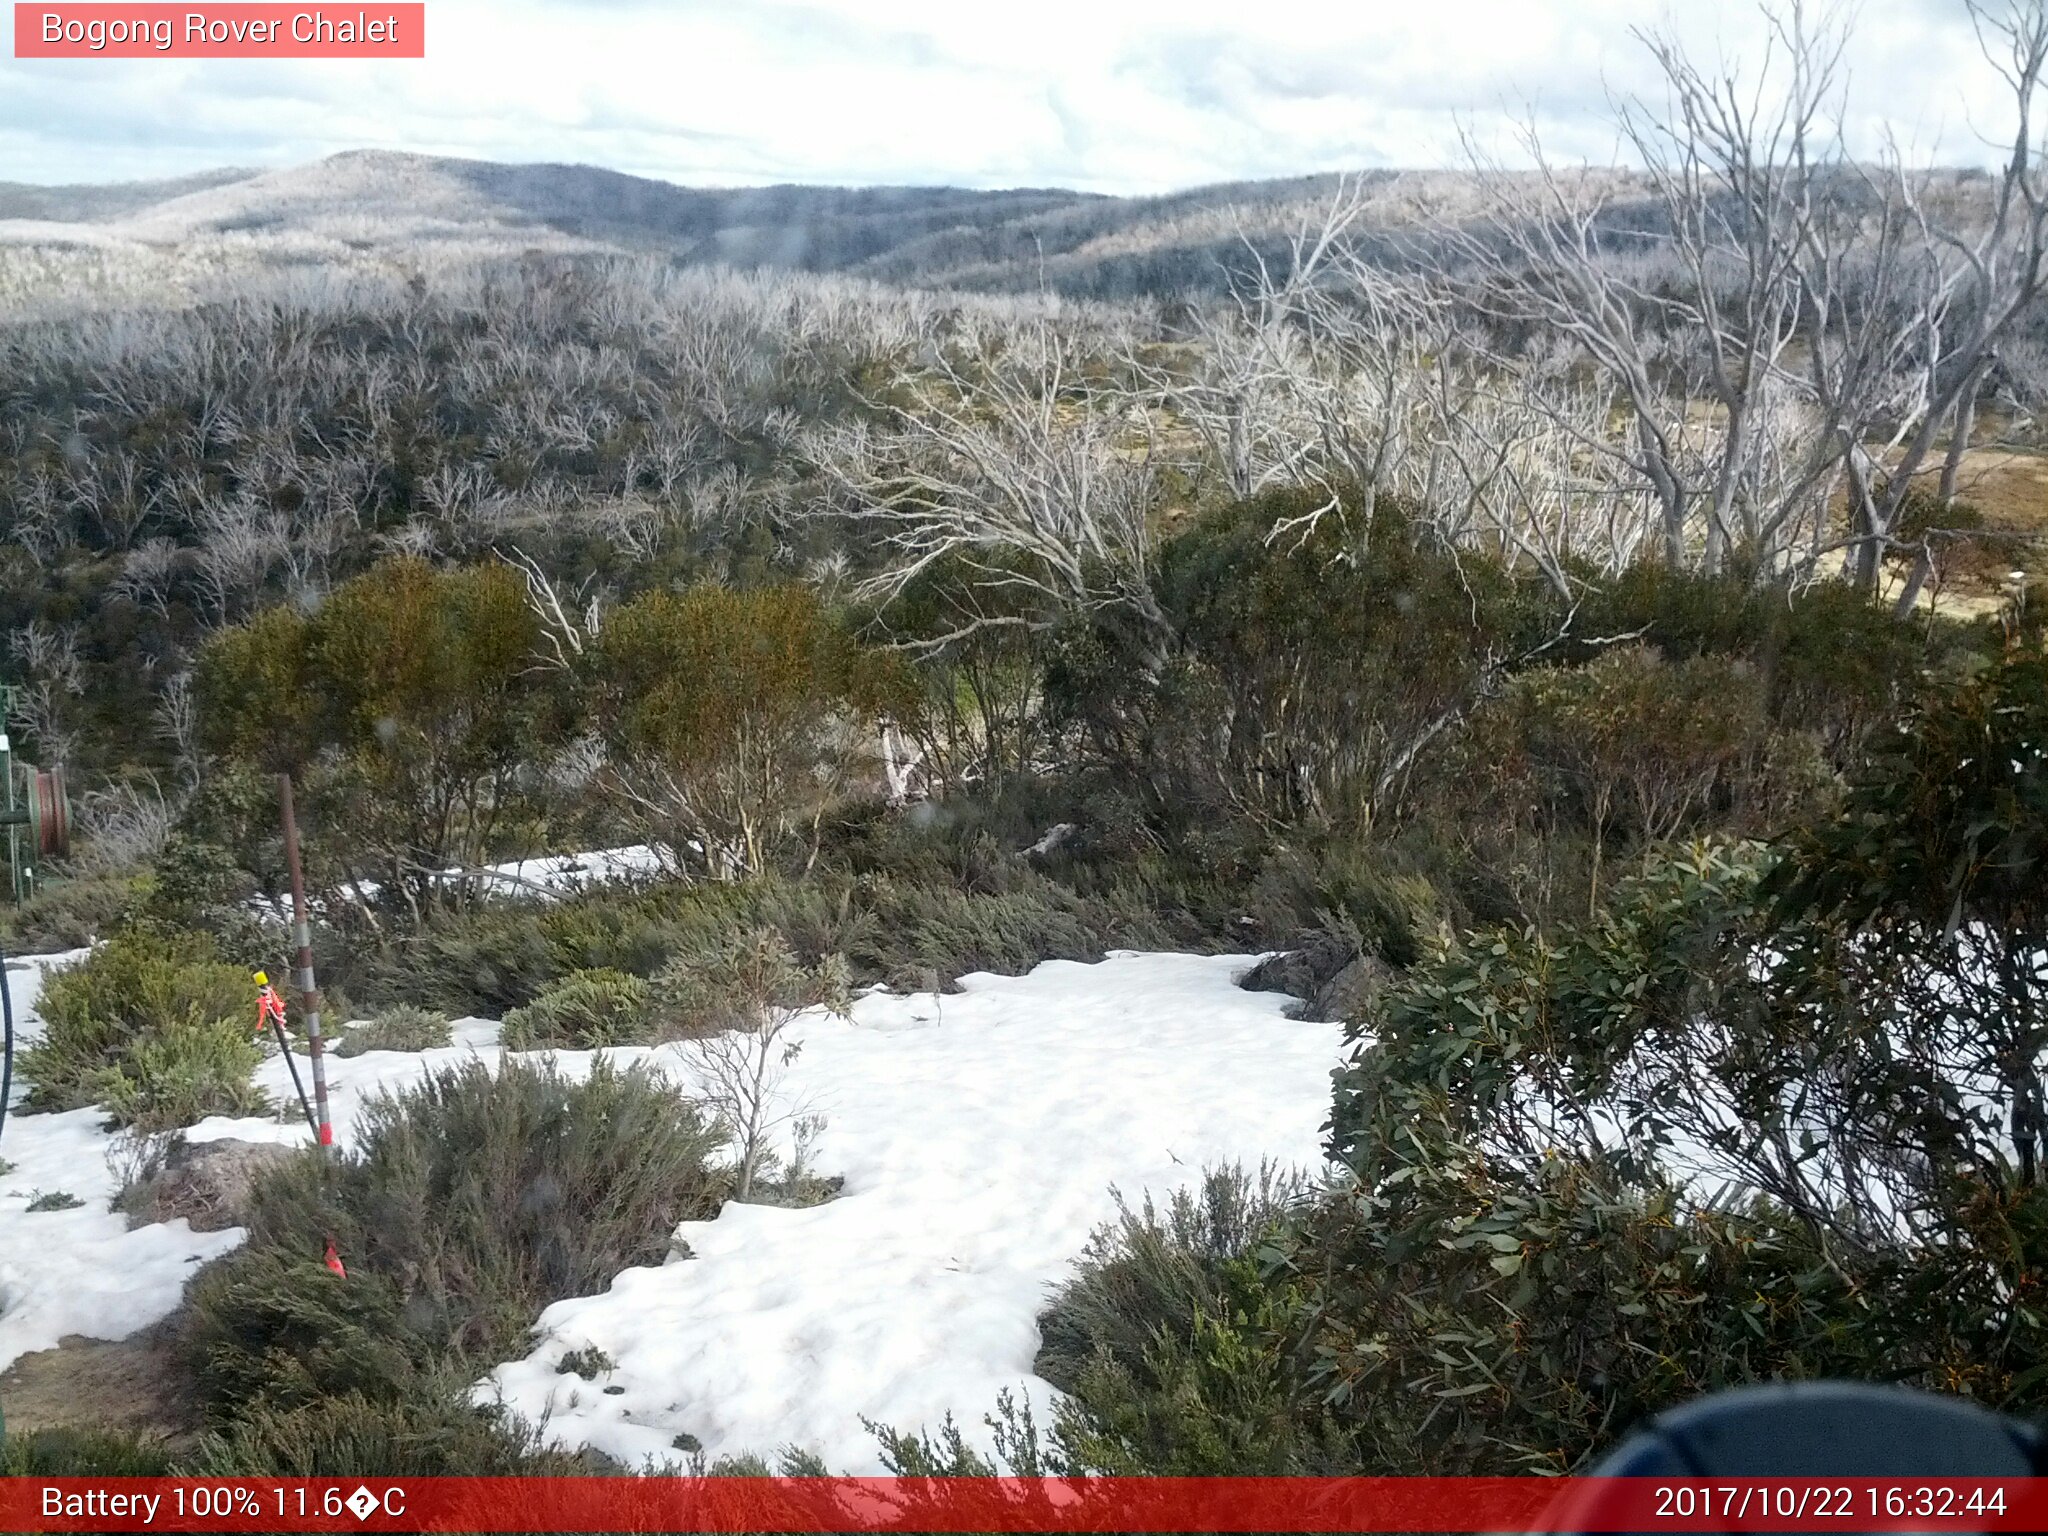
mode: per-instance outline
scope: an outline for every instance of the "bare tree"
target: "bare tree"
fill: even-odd
[[[1984,56],[2002,83],[2011,113],[2010,130],[1987,216],[1973,221],[1940,213],[1923,193],[1928,177],[1900,177],[1901,193],[1928,253],[1915,329],[1925,338],[1917,360],[1915,411],[1895,434],[1897,449],[1877,474],[1850,475],[1857,517],[1856,574],[1863,586],[1875,586],[1879,560],[1890,542],[1915,480],[1929,461],[1945,429],[1951,440],[1939,492],[1945,501],[1953,496],[1955,473],[1973,423],[1976,396],[2001,350],[2034,316],[2041,302],[2048,259],[2048,146],[2037,137],[2036,117],[2048,62],[2048,0],[2008,0],[2001,5],[1965,0]]]
[[[76,703],[86,692],[85,666],[78,652],[78,628],[32,621],[10,636],[9,651],[27,674],[26,682],[14,689],[10,723],[34,738],[49,766],[63,766],[73,759],[77,738]]]
[[[547,647],[547,665],[569,672],[601,629],[602,599],[585,588],[565,597],[555,581],[532,556],[516,548],[499,556],[521,572],[527,584],[529,605],[540,621],[542,643]]]
[[[1341,177],[1326,204],[1292,230],[1283,261],[1270,260],[1241,224],[1239,230],[1248,265],[1234,277],[1225,304],[1193,313],[1193,344],[1169,347],[1143,338],[1125,345],[1123,359],[1145,401],[1165,408],[1175,426],[1195,433],[1222,469],[1229,492],[1240,500],[1277,485],[1344,482],[1353,489],[1368,520],[1381,490],[1416,491],[1414,452],[1426,419],[1431,360],[1446,344],[1449,313],[1442,291],[1416,276],[1395,272],[1359,239],[1402,194],[1401,187]]]
[[[806,1103],[783,1092],[783,1079],[803,1048],[792,1027],[807,1010],[845,1017],[851,1005],[844,963],[836,954],[812,966],[801,963],[778,932],[759,930],[730,937],[709,958],[680,961],[657,976],[658,1006],[694,1035],[686,1053],[698,1093],[728,1131],[736,1148],[735,1195],[744,1201],[777,1163],[772,1149],[778,1130],[787,1125],[818,1126]]]
[[[109,592],[168,618],[171,593],[185,559],[184,553],[173,539],[159,536],[148,539],[128,551],[122,562],[122,569],[109,585]]]
[[[164,795],[161,787],[154,779],[111,783],[87,792],[80,802],[79,829],[83,835],[70,863],[74,872],[86,875],[123,874],[148,865],[162,851],[175,819],[175,807]]]
[[[1753,79],[1702,66],[1667,36],[1643,35],[1668,87],[1666,103],[1617,102],[1617,124],[1644,169],[1638,176],[1554,167],[1529,134],[1535,174],[1507,173],[1474,156],[1494,209],[1482,226],[1446,225],[1441,235],[1463,265],[1468,300],[1488,314],[1563,337],[1614,393],[1617,430],[1565,429],[1639,480],[1656,507],[1665,560],[1719,570],[1739,548],[1763,571],[1812,570],[1813,552],[1848,546],[1858,582],[1873,588],[1911,488],[1946,431],[1951,443],[1942,496],[1949,496],[1975,398],[1998,347],[2040,298],[2048,213],[2032,114],[2048,49],[2048,10],[2040,0],[2016,0],[1996,17],[1976,3],[1970,13],[2016,109],[2009,158],[1986,208],[1973,215],[1966,201],[1938,214],[1926,192],[1937,177],[1903,169],[1894,151],[1872,164],[1851,160],[1843,139],[1847,25],[1811,19],[1797,2],[1770,17],[1770,49]],[[1844,540],[1827,538],[1828,507],[1846,491],[1852,520]]]
[[[278,552],[275,529],[267,523],[264,507],[248,496],[216,496],[208,499],[194,514],[200,537],[193,559],[194,581],[216,626],[235,622],[263,591],[275,566]]]
[[[887,563],[867,585],[867,595],[887,601],[938,560],[957,560],[974,573],[977,587],[1009,599],[964,619],[961,634],[992,625],[1052,623],[1058,614],[1122,605],[1156,628],[1165,624],[1150,581],[1155,491],[1148,431],[1091,388],[1076,363],[1074,342],[1043,323],[1010,337],[1005,351],[960,358],[935,348],[923,368],[897,381],[912,403],[887,408],[886,430],[846,429],[814,438],[809,450],[841,494],[855,525],[876,533]],[[1042,600],[1042,617],[1020,611],[1019,593]],[[921,642],[938,646],[954,635]]]
[[[153,717],[156,734],[172,748],[179,773],[188,786],[198,781],[202,756],[199,743],[198,705],[193,693],[191,671],[185,668],[170,676],[160,690]]]

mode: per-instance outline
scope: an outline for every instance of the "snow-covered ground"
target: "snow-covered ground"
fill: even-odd
[[[659,853],[648,845],[630,845],[571,854],[545,855],[467,870],[458,866],[442,871],[442,878],[452,883],[468,879],[484,892],[549,899],[606,884],[629,883],[658,875],[664,869]],[[258,895],[246,904],[254,911],[281,921],[289,920],[289,902]],[[378,894],[379,884],[365,879],[348,888],[355,898],[366,902]],[[318,910],[321,900],[316,896],[311,903]]]
[[[488,867],[479,882],[516,892],[540,890],[556,894],[599,884],[629,882],[659,875],[663,868],[659,853],[644,844],[574,854],[541,856]]]
[[[240,1245],[242,1230],[194,1233],[183,1219],[129,1230],[125,1217],[107,1209],[120,1181],[107,1159],[115,1140],[100,1128],[105,1117],[91,1109],[55,1114],[21,1115],[15,1109],[27,1089],[17,1070],[4,1132],[0,1134],[0,1164],[13,1164],[0,1178],[0,1370],[23,1354],[51,1347],[68,1334],[120,1340],[155,1323],[177,1308],[187,1280],[200,1265]],[[33,1005],[46,969],[82,956],[83,952],[10,962],[5,978],[15,1011],[18,1048],[41,1035]],[[35,1197],[62,1192],[84,1202],[76,1209],[28,1211]]]
[[[533,1350],[478,1385],[571,1444],[590,1444],[632,1463],[671,1457],[684,1434],[713,1454],[805,1445],[839,1471],[880,1469],[861,1415],[907,1429],[936,1426],[949,1411],[972,1433],[1003,1387],[1019,1389],[1042,1410],[1050,1389],[1031,1376],[1037,1313],[1096,1225],[1114,1212],[1111,1188],[1160,1197],[1224,1159],[1317,1164],[1340,1026],[1287,1019],[1288,998],[1237,988],[1249,957],[1117,954],[1095,966],[1051,961],[1024,977],[968,976],[956,995],[864,996],[850,1021],[818,1016],[796,1026],[804,1047],[781,1085],[788,1101],[827,1121],[811,1155],[816,1172],[845,1179],[840,1198],[805,1210],[735,1205],[678,1233],[694,1256],[623,1274],[604,1295],[561,1301],[543,1315]],[[36,1177],[91,1201],[85,1211],[24,1215],[25,1198],[0,1204],[0,1282],[14,1286],[0,1323],[0,1363],[69,1331],[120,1338],[166,1314],[195,1263],[233,1246],[240,1233],[192,1234],[181,1222],[129,1231],[103,1208],[113,1183],[96,1114],[10,1118],[0,1153],[24,1165],[0,1185],[27,1193]],[[497,1025],[469,1019],[446,1050],[328,1059],[336,1136],[345,1147],[362,1100],[449,1061],[498,1058]],[[302,1121],[212,1118],[189,1131],[191,1139],[303,1140]],[[557,1371],[566,1351],[596,1345],[619,1363],[596,1383]],[[687,1088],[692,1071],[685,1047],[611,1052],[620,1059],[650,1058]],[[280,1104],[291,1100],[284,1061],[262,1065],[257,1079]],[[563,1071],[585,1073],[593,1053],[558,1053]]]
[[[716,1219],[680,1229],[694,1257],[625,1273],[605,1295],[560,1302],[543,1314],[534,1352],[497,1370],[489,1386],[564,1442],[589,1444],[629,1462],[674,1456],[674,1437],[687,1432],[711,1454],[804,1445],[842,1472],[881,1470],[860,1415],[903,1428],[936,1427],[949,1410],[976,1436],[1002,1387],[1025,1388],[1042,1411],[1048,1388],[1031,1376],[1038,1312],[1097,1224],[1114,1213],[1110,1189],[1163,1194],[1226,1159],[1315,1163],[1341,1027],[1286,1019],[1287,997],[1237,989],[1247,958],[1120,954],[1094,966],[1051,961],[1024,977],[969,976],[956,996],[866,997],[850,1022],[816,1020],[787,1082],[829,1120],[815,1153],[818,1169],[845,1176],[841,1198],[803,1211],[729,1204]],[[597,1384],[557,1372],[564,1351],[594,1344],[620,1363]]]

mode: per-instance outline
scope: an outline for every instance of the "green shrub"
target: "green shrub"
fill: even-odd
[[[2005,1193],[2048,1187],[2048,1102],[2037,1065],[2048,1025],[2048,886],[2041,878],[2048,826],[2048,647],[2016,646],[1916,707],[1848,785],[1837,817],[1791,837],[1769,883],[1768,932],[1757,948],[1778,1006],[1764,1016],[1794,1042],[1825,1042],[1830,1071],[1839,1063],[1857,1090],[1872,1095],[1858,1119],[1869,1153],[1900,1143],[1927,1147],[1932,1167],[1908,1185],[1913,1198],[1941,1214],[1954,1202],[1939,1174],[1946,1167]],[[1956,1104],[1958,1082],[1977,1107],[1967,1112]],[[1895,1182],[1884,1203],[1892,1206],[1904,1193]]]
[[[288,874],[284,865],[275,778],[250,765],[218,762],[193,791],[151,869],[152,892],[144,915],[168,925],[211,933],[223,953],[283,959],[293,948],[282,913],[288,905]]]
[[[193,1124],[211,1115],[245,1116],[266,1114],[272,1106],[268,1095],[248,1079],[262,1054],[251,1042],[249,1026],[240,1020],[219,1019],[170,1028],[156,1036],[137,1039],[119,1065],[100,1069],[92,1094],[108,1111],[114,1124],[146,1131],[162,1131]]]
[[[1449,903],[1428,875],[1413,868],[1403,849],[1332,841],[1308,849],[1283,851],[1260,869],[1247,898],[1264,923],[1277,926],[1270,936],[1274,942],[1297,946],[1308,929],[1329,933],[1351,954],[1367,953],[1400,967],[1414,962],[1446,919]]]
[[[761,928],[720,935],[697,951],[676,957],[654,980],[651,989],[664,1022],[674,1032],[694,1035],[772,1029],[796,1013],[817,1006],[843,1014],[850,1003],[846,967],[838,955],[829,955],[815,964],[805,964],[778,931]]]
[[[582,970],[608,970],[646,977],[659,968],[686,934],[701,921],[712,920],[729,905],[709,890],[686,902],[660,898],[565,902],[536,915],[540,948],[557,977]]]
[[[268,1242],[239,1251],[223,1268],[203,1274],[193,1287],[195,1374],[216,1418],[226,1423],[259,1407],[288,1410],[356,1392],[393,1402],[418,1393],[432,1375],[439,1351],[435,1342],[406,1327],[404,1296],[388,1270],[366,1266],[366,1256],[347,1231],[334,1234],[350,1268],[347,1278],[335,1276],[321,1263],[321,1228],[314,1226],[294,1244]]]
[[[1670,662],[1646,646],[1619,646],[1580,666],[1537,668],[1517,678],[1502,707],[1512,717],[1518,758],[1527,763],[1553,818],[1569,816],[1589,834],[1595,862],[1590,881],[1592,899],[1599,895],[1601,853],[1611,838],[1650,842],[1673,838],[1697,826],[1728,797],[1746,787],[1767,740],[1762,683],[1747,661],[1705,656]]]
[[[38,1005],[50,1031],[76,1034],[94,1046],[193,1014],[210,1019],[253,1014],[253,988],[248,974],[220,960],[209,938],[152,924],[128,926],[78,963],[49,974]]]
[[[1247,1239],[1211,1246],[1199,1223],[1129,1219],[1098,1245],[1046,1323],[1047,1373],[1066,1389],[1045,1455],[1055,1472],[1455,1474],[1574,1471],[1652,1412],[1731,1384],[1808,1377],[1883,1377],[2034,1413],[2048,1398],[2048,1326],[2025,1298],[2048,1263],[2048,1157],[2040,1154],[2037,1074],[2023,1068],[2041,1038],[2038,955],[2048,935],[2041,883],[2048,661],[2019,649],[1918,709],[1848,789],[1837,815],[1776,849],[1725,843],[1670,850],[1612,890],[1597,913],[1551,930],[1498,929],[1435,945],[1349,1029],[1355,1050],[1336,1080],[1329,1145],[1353,1177]]]
[[[1582,1466],[1647,1414],[1723,1387],[1753,1381],[1857,1371],[1836,1337],[1861,1306],[1856,1285],[1830,1266],[1809,1232],[1766,1211],[1703,1211],[1654,1179],[1631,1182],[1583,1155],[1483,1157],[1423,1120],[1412,1126],[1399,1176],[1337,1192],[1261,1259],[1258,1296],[1182,1354],[1173,1386],[1228,1406],[1235,1381],[1280,1382],[1288,1432],[1263,1437],[1289,1463],[1330,1471],[1325,1458],[1341,1446],[1341,1466],[1366,1472],[1441,1475],[1569,1471]]]
[[[422,1470],[511,1469],[532,1447],[467,1405],[467,1387],[494,1363],[517,1352],[537,1314],[553,1300],[603,1289],[623,1268],[662,1261],[677,1221],[714,1212],[722,1179],[709,1165],[719,1138],[676,1091],[644,1069],[619,1070],[602,1061],[578,1084],[545,1067],[507,1059],[495,1074],[477,1062],[435,1073],[415,1087],[364,1106],[350,1153],[327,1161],[310,1151],[261,1178],[252,1196],[247,1245],[194,1281],[187,1346],[219,1454],[227,1464],[328,1475],[369,1469],[379,1455]],[[330,1234],[349,1271],[345,1279],[323,1268],[321,1242]]]
[[[821,826],[819,871],[921,884],[948,884],[964,892],[982,894],[1010,889],[1034,873],[1049,873],[1076,890],[1090,890],[1092,876],[1125,877],[1149,855],[1156,857],[1164,848],[1146,822],[1144,807],[1127,791],[1098,779],[1030,778],[1012,775],[996,788],[897,808],[875,799],[844,804]],[[1018,856],[1060,822],[1074,831],[1049,855]]]
[[[1169,1219],[1130,1215],[1100,1237],[1047,1316],[1041,1367],[1065,1392],[1043,1442],[999,1403],[1012,1463],[1039,1462],[1055,1475],[1500,1475],[1580,1468],[1648,1412],[1739,1382],[1878,1369],[1839,1341],[1862,1298],[1799,1231],[1761,1213],[1693,1212],[1668,1189],[1618,1187],[1607,1171],[1570,1155],[1537,1163],[1482,1158],[1420,1124],[1402,1175],[1373,1193],[1358,1185],[1268,1205],[1236,1180],[1219,1222],[1187,1198]]]
[[[323,984],[339,984],[371,1007],[412,1005],[454,1017],[472,1015],[501,1019],[508,1010],[531,1002],[543,987],[573,967],[562,967],[552,958],[540,926],[541,911],[537,904],[515,900],[483,903],[448,915],[421,930],[393,933],[381,942],[366,942],[353,932],[325,927],[315,928],[315,963]],[[574,901],[616,899],[617,893],[606,892]]]
[[[417,1052],[446,1047],[451,1043],[451,1025],[445,1017],[431,1010],[400,1004],[380,1010],[367,1021],[342,1032],[335,1053],[342,1057],[354,1057],[369,1051],[400,1051]]]
[[[1188,827],[1226,815],[1263,825],[1365,830],[1399,806],[1417,747],[1470,706],[1484,685],[1488,657],[1512,653],[1517,585],[1495,561],[1449,555],[1415,536],[1411,510],[1382,497],[1371,517],[1349,493],[1334,506],[1322,488],[1287,488],[1204,514],[1161,548],[1157,581],[1160,602],[1171,618],[1174,642],[1163,662],[1146,654],[1158,641],[1109,612],[1068,629],[1048,666],[1046,689],[1053,723],[1077,728],[1090,752],[1169,824]]]
[[[60,1211],[82,1208],[85,1202],[68,1192],[59,1190],[47,1193],[34,1192],[27,1208],[28,1213],[38,1213]]]
[[[638,977],[611,969],[578,970],[545,988],[532,1004],[510,1011],[504,1019],[502,1041],[509,1050],[528,1050],[552,1048],[583,1049],[644,1042],[652,1030],[649,983]]]
[[[854,983],[943,989],[969,970],[1020,974],[1046,958],[1093,960],[1110,948],[1208,947],[1213,924],[1183,910],[1180,889],[1155,889],[1138,878],[1100,879],[1085,893],[1006,853],[968,888],[939,866],[894,876],[823,869],[798,882],[773,875],[743,883],[660,884],[638,891],[598,890],[551,904],[496,902],[454,915],[378,949],[325,932],[315,955],[323,977],[376,1004],[409,1003],[449,1014],[506,1018],[580,970],[650,977],[678,957],[707,956],[735,931],[772,928],[800,958],[843,955]]]
[[[543,1445],[540,1429],[512,1416],[462,1400],[461,1386],[451,1382],[440,1396],[396,1402],[350,1393],[290,1408],[256,1407],[223,1431],[209,1433],[179,1467],[184,1475],[204,1477],[265,1476],[377,1477],[494,1476],[570,1476],[622,1470],[595,1452],[568,1452]]]
[[[65,880],[45,886],[22,905],[0,908],[0,933],[10,954],[55,952],[82,947],[113,932],[149,898],[148,881],[132,877],[107,876]]]
[[[619,791],[619,805],[676,866],[722,879],[760,875],[793,850],[814,849],[817,825],[856,765],[849,724],[871,718],[892,668],[842,630],[815,590],[796,583],[740,590],[703,584],[685,593],[650,591],[610,612],[597,643],[586,655],[594,720],[608,748],[607,777]]]
[[[231,850],[193,832],[180,829],[169,834],[152,865],[152,911],[168,920],[182,920],[185,926],[195,926],[197,916],[237,904],[257,893],[256,882],[239,867]],[[212,781],[195,795],[195,803],[186,814],[202,824],[221,815],[223,808],[205,801],[207,794],[217,799],[254,798],[255,804],[234,807],[252,818],[274,811],[276,791],[273,783],[245,784],[226,773],[227,783]]]
[[[1087,1372],[1108,1363],[1130,1372],[1143,1372],[1159,1339],[1170,1335],[1192,1336],[1201,1319],[1227,1315],[1231,1301],[1232,1267],[1256,1256],[1256,1248],[1304,1205],[1306,1193],[1298,1178],[1264,1165],[1255,1176],[1234,1165],[1206,1171],[1199,1190],[1177,1190],[1161,1215],[1148,1196],[1136,1211],[1118,1198],[1119,1218],[1094,1232],[1075,1271],[1039,1319],[1041,1342],[1035,1365],[1036,1372],[1064,1392],[1078,1391]]]
[[[172,1473],[170,1454],[162,1442],[150,1437],[108,1430],[64,1427],[10,1433],[0,1441],[0,1477],[160,1477]]]
[[[873,618],[873,628],[894,644],[917,643],[918,663],[903,667],[890,697],[890,713],[918,751],[918,772],[935,796],[948,798],[971,787],[975,793],[1029,776],[1045,745],[1041,697],[1046,631],[1057,612],[1042,587],[1018,574],[1026,562],[991,551],[942,556],[926,564]],[[991,622],[964,623],[969,614]]]
[[[320,990],[323,1024],[323,1035],[330,1042],[350,1024],[368,1020],[369,1014],[356,1003],[355,999],[341,988],[323,983]]]
[[[587,1381],[593,1381],[598,1377],[614,1370],[617,1363],[608,1353],[594,1345],[585,1348],[566,1352],[558,1363],[557,1370],[563,1374],[574,1374]]]
[[[1048,958],[1094,961],[1113,948],[1168,948],[1201,941],[1191,928],[1177,923],[1170,904],[1139,884],[1109,884],[1085,893],[1012,859],[984,889],[963,889],[955,879],[872,878],[856,881],[835,947],[845,956],[855,983],[944,990],[963,974],[980,971],[1017,976]],[[828,952],[792,935],[793,947],[808,955]],[[772,927],[780,915],[772,908],[763,915]]]
[[[1551,934],[1497,930],[1444,947],[1352,1030],[1357,1049],[1337,1078],[1330,1144],[1361,1182],[1305,1233],[1302,1253],[1267,1267],[1272,1284],[1305,1286],[1315,1327],[1283,1347],[1320,1361],[1300,1390],[1324,1394],[1370,1470],[1406,1438],[1429,1471],[1572,1467],[1645,1412],[1726,1383],[1800,1375],[1880,1376],[2033,1411],[2048,1379],[2048,1328],[2022,1295],[2048,1260],[2048,1167],[2031,1135],[2034,1073],[2001,1082],[1999,1070],[2040,1037],[2037,966],[2048,925],[2036,867],[2048,798],[2040,794],[2048,663],[2018,654],[1918,711],[1850,789],[1840,814],[1777,850],[1702,845],[1673,853],[1615,889],[1602,913]],[[1703,1211],[1664,1172],[1677,1146],[1702,1180],[1752,1192]],[[1421,1387],[1437,1398],[1422,1442],[1399,1398]]]
[[[1548,660],[1581,664],[1599,653],[1588,641],[1616,635],[1636,636],[1675,662],[1699,657],[1746,658],[1764,683],[1771,721],[1779,727],[1811,731],[1823,738],[1834,767],[1855,763],[1871,730],[1887,722],[1917,689],[1922,671],[1959,657],[1973,643],[1965,626],[1919,616],[1901,622],[1886,605],[1844,582],[1818,582],[1795,593],[1756,583],[1742,574],[1707,576],[1643,562],[1616,576],[1588,581],[1567,643],[1552,650]]]
[[[212,1115],[258,1112],[265,1101],[248,1080],[262,1055],[252,1036],[253,989],[248,973],[219,959],[210,936],[137,923],[124,929],[77,964],[48,976],[39,1001],[46,1033],[22,1055],[21,1072],[31,1084],[30,1109],[68,1109],[104,1102],[118,1123],[164,1128]]]
[[[209,635],[195,657],[194,694],[201,736],[208,749],[245,776],[294,770],[308,832],[306,854],[315,882],[345,873],[379,880],[383,901],[412,913],[447,904],[454,889],[436,871],[487,862],[506,823],[526,813],[538,776],[526,772],[537,743],[559,737],[566,705],[559,672],[534,665],[542,638],[519,572],[498,561],[445,570],[415,556],[393,556],[334,588],[314,611],[283,603]],[[269,859],[275,811],[252,822],[242,819],[238,856],[252,871]]]
[[[1749,1070],[1759,1064],[1754,1042],[1739,1037],[1758,1020],[1741,946],[1753,930],[1757,883],[1770,857],[1753,844],[1702,844],[1673,852],[1614,889],[1601,913],[1549,934],[1526,929],[1489,930],[1441,945],[1384,996],[1374,1014],[1347,1027],[1353,1055],[1335,1076],[1329,1151],[1373,1184],[1409,1161],[1408,1141],[1417,1122],[1440,1120],[1453,1137],[1535,1158],[1553,1148],[1583,1145],[1598,1156],[1605,1144],[1584,1124],[1547,1123],[1538,1110],[1546,1103],[1611,1103],[1618,1113],[1613,1138],[1639,1173],[1649,1150],[1671,1142],[1671,1117],[1712,1118],[1699,1099],[1720,1069]]]

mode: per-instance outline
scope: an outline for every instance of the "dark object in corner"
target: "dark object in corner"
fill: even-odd
[[[1817,1381],[1752,1386],[1730,1390],[1661,1414],[1643,1423],[1593,1471],[1594,1478],[1826,1478],[2024,1478],[2039,1475],[2045,1449],[2036,1429],[1966,1400],[1894,1386],[1848,1381]],[[1599,1483],[1551,1512],[1550,1527],[1562,1531],[1603,1528]]]

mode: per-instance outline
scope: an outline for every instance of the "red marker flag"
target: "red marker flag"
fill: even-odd
[[[273,1019],[280,1031],[286,1026],[287,1020],[286,1008],[272,986],[265,984],[259,990],[259,1011],[256,1032],[259,1039]]]
[[[347,1279],[347,1271],[331,1238],[326,1243],[324,1260],[326,1267],[343,1279]]]

